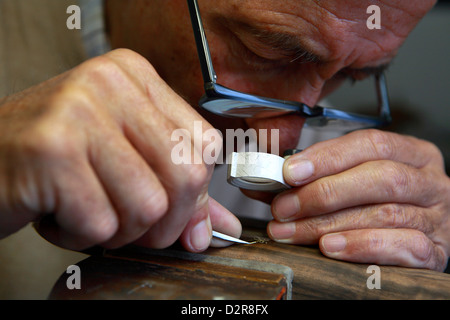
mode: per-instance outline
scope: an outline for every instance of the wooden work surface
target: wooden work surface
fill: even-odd
[[[372,274],[367,272],[368,265],[351,263],[333,260],[322,255],[317,247],[308,247],[280,244],[269,240],[261,229],[246,229],[242,238],[250,240],[257,239],[259,243],[248,245],[235,245],[220,249],[212,248],[201,254],[189,253],[177,246],[164,250],[153,250],[135,247],[126,247],[119,250],[106,251],[100,256],[93,256],[83,261],[79,265],[82,272],[82,290],[68,290],[66,284],[67,274],[63,274],[51,292],[49,299],[241,299],[432,299],[450,299],[450,275],[433,271],[380,265],[381,289],[368,289],[367,280]]]

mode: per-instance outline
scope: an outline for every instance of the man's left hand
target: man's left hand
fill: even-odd
[[[363,130],[316,144],[289,158],[283,168],[285,179],[294,188],[276,196],[272,203],[272,210],[275,220],[269,223],[268,234],[277,241],[296,244],[319,244],[324,255],[337,259],[356,262],[432,269],[441,271],[445,269],[450,252],[450,178],[446,175],[442,155],[435,145],[415,138],[376,130]]]

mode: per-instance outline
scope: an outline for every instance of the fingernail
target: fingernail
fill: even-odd
[[[279,196],[274,199],[273,205],[274,217],[281,222],[285,222],[289,221],[295,217],[299,213],[300,209],[300,203],[297,195],[293,193],[290,193],[285,195]]]
[[[333,235],[327,235],[323,237],[322,241],[322,245],[324,249],[325,252],[330,253],[337,253],[345,249],[347,242],[346,238],[344,236],[337,234]]]
[[[272,238],[277,242],[290,243],[292,242],[292,238],[295,234],[296,230],[296,226],[295,223],[273,223],[269,224],[269,232]]]
[[[202,251],[206,250],[209,246],[211,241],[212,234],[210,220],[206,219],[201,221],[191,230],[191,238],[190,236],[192,248],[193,247],[196,251]]]
[[[296,161],[294,157],[287,160],[286,170],[284,173],[288,181],[295,184],[300,184],[307,179],[313,175],[314,171],[314,164],[309,160],[301,159]]]

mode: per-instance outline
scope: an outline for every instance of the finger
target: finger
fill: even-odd
[[[102,130],[102,137],[95,141],[110,141],[110,143],[104,143],[100,146],[96,145],[89,147],[90,161],[94,169],[118,215],[119,223],[119,228],[115,235],[102,245],[109,248],[119,247],[138,239],[168,211],[168,195],[157,177],[144,160],[119,132],[111,132],[109,136]]]
[[[210,226],[206,219],[208,215],[206,208],[198,217],[198,212],[203,210],[208,198],[208,185],[212,176],[214,163],[205,163],[203,155],[206,145],[202,135],[209,126],[199,120],[200,127],[196,125],[186,117],[184,124],[176,124],[176,118],[167,118],[166,113],[160,112],[158,107],[152,105],[147,108],[154,111],[146,116],[145,112],[128,121],[125,130],[127,136],[141,155],[159,178],[169,198],[169,210],[156,225],[152,227],[141,242],[148,246],[160,248],[168,246],[177,240],[191,219],[198,224],[197,233],[204,235],[195,237],[198,242],[186,241],[190,251],[201,251],[209,246],[208,230]],[[179,98],[171,102],[171,93],[168,96],[160,99],[165,103],[171,104],[171,108],[182,110],[186,103]],[[211,142],[218,157],[222,145],[221,140],[217,139]],[[174,132],[180,133],[179,140],[173,140]],[[202,118],[193,117],[198,120]]]
[[[160,110],[151,100],[157,101],[161,104],[166,103],[170,94],[161,88],[167,88],[145,59],[128,50],[119,50],[84,64],[77,80],[82,85],[87,85],[94,80],[99,88],[96,92],[108,92],[107,100],[109,104],[105,113],[111,113],[118,127],[126,138],[143,159],[148,167],[154,172],[164,188],[168,198],[169,206],[167,211],[162,219],[152,225],[153,235],[146,231],[145,244],[154,247],[165,247],[173,243],[179,236],[199,206],[196,200],[204,198],[207,193],[207,180],[209,173],[202,164],[189,164],[176,165],[171,158],[173,148],[177,145],[171,138],[173,132],[180,128]],[[114,173],[114,165],[108,165],[108,157],[102,157],[106,160],[106,165],[99,163],[96,168],[107,181],[107,185],[116,185],[111,192],[118,195],[122,181],[128,181],[129,192],[134,192],[133,179],[135,183],[139,173],[133,172],[131,167],[124,170],[124,174]],[[177,144],[182,145],[189,159],[197,159],[199,153],[193,145],[191,137],[187,135]],[[137,183],[137,187],[142,187],[146,176],[152,175],[147,171],[141,170],[144,179]],[[118,159],[122,158],[122,163],[115,162],[121,169],[127,161],[125,156],[115,155]],[[183,108],[183,104],[173,105],[166,105],[165,109],[171,109]],[[104,100],[98,93],[93,93],[98,105]],[[123,235],[128,235],[132,233],[133,223],[124,231]],[[128,222],[133,221],[134,213],[128,216]],[[147,201],[142,204],[150,207],[152,201]],[[119,236],[117,242],[108,245],[116,245],[123,236]],[[130,179],[127,175],[127,170],[134,178]],[[105,141],[117,141],[116,137]],[[120,148],[118,153],[125,153]],[[136,234],[140,235],[141,227]],[[104,142],[104,136],[99,140]],[[149,189],[157,190],[154,186]],[[111,77],[117,81],[110,81]],[[149,182],[154,180],[150,176]],[[120,205],[124,209],[126,204]],[[102,152],[100,146],[98,152]],[[103,110],[99,108],[98,113]]]
[[[174,164],[170,156],[170,151],[166,153],[162,152],[151,159],[149,151],[146,153],[145,158],[147,162],[151,164],[152,169],[156,172],[167,194],[169,203],[168,212],[147,232],[146,241],[146,245],[159,248],[169,246],[176,241],[188,223],[196,213],[207,205],[208,195],[208,186],[212,173],[207,167],[201,164]],[[193,154],[197,153],[190,141],[183,141],[184,146],[188,145],[189,154]],[[204,210],[200,220],[205,220],[208,215],[207,210]]]
[[[331,258],[341,260],[362,263],[367,263],[383,265],[394,265],[417,268],[426,268],[439,271],[443,271],[447,263],[447,257],[444,250],[440,247],[436,245],[420,231],[408,229],[365,229],[361,230],[347,231],[323,236],[320,241],[320,248],[323,254]]]
[[[291,156],[285,162],[283,169],[284,177],[287,183],[293,186],[300,186],[317,179],[344,171],[369,161],[384,160],[390,160],[406,164],[416,168],[421,168],[431,163],[437,163],[442,169],[443,165],[442,156],[437,148],[431,143],[415,138],[377,130],[360,130],[341,137],[325,141],[315,144],[301,152]]]
[[[54,189],[56,193],[54,196],[57,200],[51,218],[45,217],[42,223],[38,223],[35,227],[40,234],[49,241],[57,245],[68,249],[77,250],[81,250],[106,241],[110,239],[116,232],[119,225],[118,216],[108,197],[104,191],[101,184],[90,167],[82,162],[76,164],[67,164],[67,168],[62,160],[59,164],[55,164],[52,169],[52,173],[59,177],[56,180]]]
[[[423,207],[429,207],[439,201],[440,193],[436,191],[436,184],[441,180],[436,180],[434,174],[400,163],[391,161],[370,161],[341,173],[314,181],[302,187],[277,195],[272,204],[272,209],[275,219],[282,221],[291,221],[299,218],[318,215],[337,211],[346,208],[368,204],[389,203],[393,202],[414,204]]]
[[[99,241],[93,240],[89,237],[82,234],[70,232],[64,229],[57,223],[55,219],[55,215],[51,214],[42,217],[36,221],[32,224],[37,233],[49,242],[57,246],[67,249],[71,250],[80,251],[87,249],[96,245]]]
[[[179,239],[181,243],[185,249],[191,252],[201,252],[207,249],[210,245],[212,237],[212,227],[209,212],[209,198],[204,206],[197,211],[192,217],[190,221],[189,221]]]
[[[207,186],[212,173],[213,166],[204,164],[202,154],[203,144],[195,143],[196,128],[192,123],[192,118],[201,119],[188,104],[176,95],[158,76],[154,70],[144,58],[128,50],[118,50],[100,58],[104,64],[100,66],[92,64],[102,72],[91,74],[92,78],[96,76],[112,78],[121,81],[105,81],[101,85],[105,86],[102,91],[112,94],[108,98],[112,103],[111,108],[120,127],[127,138],[156,174],[164,187],[169,198],[169,210],[160,221],[151,228],[151,232],[146,233],[147,244],[154,247],[165,247],[173,243],[179,236],[195,213],[202,207],[207,196]],[[180,145],[188,160],[195,160],[188,163],[175,163],[172,156],[174,148]],[[183,129],[182,141],[172,141],[172,135],[175,131]],[[206,126],[202,126],[200,133],[201,137]],[[185,122],[181,124],[175,123],[183,118]],[[186,109],[191,112],[189,119]],[[91,70],[96,68],[86,68]],[[127,94],[117,94],[120,92]]]
[[[146,162],[126,137],[123,129],[112,111],[124,106],[125,101],[128,97],[130,103],[137,100],[141,101],[140,106],[149,106],[139,99],[139,95],[134,86],[124,79],[119,81],[131,96],[131,98],[126,94],[118,94],[121,90],[109,79],[100,80],[114,72],[116,79],[122,76],[119,71],[110,64],[101,67],[94,61],[84,65],[81,69],[92,66],[92,70],[79,77],[67,80],[78,82],[87,77],[81,86],[86,86],[92,81],[97,80],[96,90],[88,89],[81,91],[69,92],[73,99],[68,101],[74,101],[68,111],[60,112],[61,116],[67,121],[68,116],[77,119],[81,116],[84,121],[77,121],[69,122],[73,132],[79,132],[82,148],[78,148],[78,153],[84,156],[95,176],[117,215],[119,229],[116,234],[106,242],[102,244],[107,247],[118,247],[137,239],[167,211],[168,203],[164,188]],[[101,92],[108,92],[111,96],[103,97]],[[109,72],[102,71],[105,67]],[[66,144],[65,148],[71,146]]]
[[[209,201],[209,212],[213,230],[238,238],[241,236],[242,230],[242,226],[240,222],[237,217],[210,196]],[[215,247],[223,247],[228,246],[233,243],[231,243],[228,241],[224,241],[219,239],[213,238],[211,242],[210,246]]]
[[[201,221],[206,220],[209,215],[208,210],[208,185],[211,175],[203,165],[168,165],[173,168],[171,173],[164,177],[163,183],[169,197],[169,212],[149,230],[140,241],[141,244],[156,248],[163,248],[168,246],[175,242],[186,227],[189,221],[198,223]],[[204,246],[199,247],[196,251],[204,250]],[[203,239],[207,239],[206,235]],[[193,220],[195,214],[195,219]]]
[[[428,217],[434,217],[434,222],[440,214],[433,209],[423,208],[407,204],[389,204],[371,205],[357,207],[353,207],[329,214],[306,218],[284,223],[276,221],[271,221],[268,226],[268,233],[271,238],[279,242],[297,244],[310,245],[318,243],[320,238],[326,234],[359,229],[382,228],[391,229],[395,228],[414,229],[423,233],[433,240],[434,234],[434,227]]]
[[[165,216],[154,226],[150,230],[145,238],[147,245],[154,247],[166,247],[176,241],[185,228],[188,222],[196,215],[195,222],[205,221],[209,214],[207,209],[208,197],[208,185],[212,175],[212,167],[207,166],[202,163],[191,162],[192,159],[201,159],[201,155],[193,145],[192,140],[188,136],[177,144],[182,146],[183,153],[188,155],[187,161],[183,162],[175,162],[172,155],[172,150],[169,150],[173,143],[170,143],[170,135],[163,136],[160,131],[158,134],[156,128],[150,127],[143,132],[141,136],[136,138],[136,145],[138,149],[152,168],[157,174],[165,189],[169,198],[169,210]],[[145,141],[152,138],[152,131],[156,134],[163,145],[157,148],[150,149],[145,145]],[[208,236],[205,228],[203,228],[204,234],[202,245],[198,243],[195,246],[197,251],[204,250],[204,246],[209,244],[209,239],[206,245]],[[172,130],[177,130],[173,126]]]
[[[174,124],[176,128],[182,128],[187,130],[191,136],[198,139],[194,145],[200,152],[211,142],[203,139],[201,135],[206,131],[214,128],[184,100],[158,75],[156,71],[146,59],[135,52],[125,49],[118,49],[111,52],[104,56],[115,61],[122,72],[128,75],[131,79],[135,79],[139,86],[140,92],[145,94],[144,98],[162,114]],[[120,116],[120,119],[141,120],[150,119],[154,116],[154,110],[150,108],[133,108],[128,106]],[[219,146],[223,145],[221,141],[214,141]],[[215,135],[214,138],[220,140],[219,136]],[[129,105],[128,101],[124,101],[125,105]],[[129,88],[132,92],[137,89]],[[198,122],[199,126],[194,125]]]
[[[231,243],[227,241],[211,238],[212,230],[218,231],[238,238],[240,237],[242,231],[242,227],[238,219],[234,215],[212,198],[210,196],[208,199],[207,207],[202,208],[190,221],[181,235],[180,240],[184,247],[191,252],[202,252],[210,246],[217,247],[222,247],[229,246]],[[201,211],[206,211],[208,215],[206,219],[201,220],[205,213]]]

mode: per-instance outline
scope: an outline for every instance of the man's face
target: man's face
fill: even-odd
[[[366,23],[371,14],[367,14],[367,9],[374,1],[350,0],[288,0],[284,1],[266,0],[198,0],[203,21],[219,83],[236,90],[274,98],[299,101],[312,106],[338,86],[346,78],[361,79],[384,67],[390,62],[405,39],[417,23],[434,4],[435,0],[409,0],[376,1],[381,10],[381,29],[370,30]],[[113,47],[128,47],[147,57],[168,84],[195,107],[203,91],[203,83],[186,0],[107,0],[108,19]],[[223,120],[202,111],[202,113],[218,129],[248,126],[258,129],[280,128],[280,150],[294,147],[297,143],[304,120],[292,115],[262,120]]]

